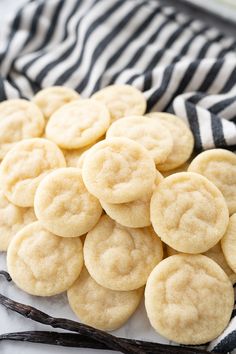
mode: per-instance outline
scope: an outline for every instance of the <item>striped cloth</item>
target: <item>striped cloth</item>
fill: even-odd
[[[178,12],[173,8],[161,6],[156,0],[35,0],[27,3],[12,19],[7,28],[0,50],[0,100],[21,97],[29,98],[41,88],[56,85],[64,85],[74,88],[85,97],[105,86],[114,83],[128,83],[143,91],[147,99],[149,111],[168,111],[176,114],[188,123],[195,137],[195,148],[199,151],[220,146],[232,150],[236,149],[236,42],[216,30],[197,20],[193,20]],[[229,327],[221,337],[210,344],[209,349],[221,352],[226,352],[236,347],[236,319],[233,319]]]

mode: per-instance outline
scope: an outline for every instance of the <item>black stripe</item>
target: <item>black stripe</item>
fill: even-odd
[[[223,49],[219,52],[217,57],[219,58],[223,57],[227,54],[232,51],[235,51],[236,47],[236,42],[233,43],[229,46]]]
[[[212,44],[217,43],[224,38],[225,38],[223,34],[218,34],[220,35],[216,35],[218,36],[212,39],[207,41],[203,47],[201,49],[197,57],[199,59],[201,59],[205,57],[207,52],[212,45]]]
[[[109,44],[116,36],[123,28],[131,18],[135,16],[135,15],[142,6],[142,2],[140,4],[132,9],[113,29],[97,46],[94,50],[87,73],[85,75],[83,80],[77,85],[76,90],[79,92],[83,91],[86,85],[89,80],[90,75],[89,74],[91,71],[97,57],[99,57],[104,50]]]
[[[194,136],[195,145],[195,149],[199,151],[202,151],[202,144],[201,139],[199,126],[198,117],[196,109],[194,105],[186,101],[185,103],[185,107],[189,123],[189,124]]]
[[[39,55],[30,60],[30,61],[23,66],[22,71],[22,72],[26,72],[35,61],[44,56],[46,51],[45,48],[49,43],[57,24],[57,18],[63,6],[64,2],[64,0],[60,0],[55,8],[54,12],[51,18],[50,19],[50,24],[48,28],[47,34],[46,34],[44,39],[40,46],[36,49],[39,53]]]
[[[78,33],[78,29],[80,25],[80,24],[84,17],[82,16],[78,22],[75,29],[76,37],[75,41],[62,55],[62,56],[50,63],[38,74],[37,80],[41,81],[48,71],[59,63],[63,61],[73,52],[75,44],[78,40],[79,35]],[[122,5],[120,2],[116,2],[113,6],[108,9],[106,13],[102,15],[93,22],[93,23],[88,29],[85,35],[84,42],[85,43],[86,43],[91,34],[97,28],[100,23],[106,20],[106,17],[108,17],[114,12]],[[69,68],[56,80],[55,84],[59,85],[64,83],[79,67],[81,63],[84,53],[86,45],[83,45],[81,52],[79,54],[79,58],[77,62]],[[88,12],[91,10],[96,3],[96,0],[92,3],[92,4],[87,11]]]
[[[131,59],[124,69],[127,68],[132,68],[137,62],[141,56],[145,51],[148,45],[154,42],[158,37],[165,26],[169,23],[169,19],[168,19],[164,21],[158,28],[149,38],[146,43],[141,46],[140,47]],[[111,83],[115,82],[115,81],[120,74],[120,72],[117,73],[111,77],[109,83]],[[134,77],[134,79],[140,75],[134,75],[131,79]],[[129,82],[130,81],[126,82],[129,83]]]
[[[19,28],[20,27],[23,10],[23,8],[21,8],[17,13],[11,25],[11,30],[9,34],[8,38],[6,42],[7,43],[6,47],[0,54],[0,65],[1,65],[4,58],[8,53],[10,47],[13,39]]]
[[[164,71],[161,84],[159,88],[153,93],[147,101],[147,111],[150,111],[154,105],[155,105],[166,90],[168,86],[170,81],[175,67],[174,65],[169,65],[171,66],[167,66]]]
[[[147,72],[144,78],[143,91],[145,91],[149,90],[152,86],[153,81],[152,76],[152,71],[148,71],[150,72]]]
[[[16,83],[14,79],[13,81],[12,79],[8,74],[7,79],[8,83],[13,87],[14,87],[17,92],[18,92],[20,98],[26,98],[22,93],[21,89],[19,87]],[[13,97],[9,97],[7,98],[11,98]]]
[[[202,92],[206,92],[217,77],[217,76],[223,65],[225,61],[222,59],[218,60],[217,60],[211,68],[209,72],[207,74],[204,80],[201,85],[198,89],[198,91]]]
[[[188,98],[187,97],[187,101],[188,101],[196,105],[200,100],[210,95],[202,92],[198,92],[192,96]]]
[[[232,72],[229,78],[225,84],[224,86],[219,93],[226,93],[230,91],[235,85],[236,79],[236,67],[235,67]]]
[[[152,21],[157,13],[160,11],[160,7],[157,7],[141,24],[131,36],[127,38],[126,42],[123,44],[115,54],[110,57],[104,69],[104,71],[112,67],[119,58],[124,51],[129,45],[133,40],[137,39]],[[97,81],[93,89],[93,92],[97,91],[101,86],[102,77],[102,74]]]
[[[224,100],[222,100],[216,103],[209,108],[208,108],[211,112],[215,114],[219,114],[221,111],[225,109],[230,105],[235,102],[236,102],[236,96],[232,96],[234,97],[227,98]]]
[[[145,68],[144,75],[151,70],[152,70],[156,67],[158,63],[161,59],[163,55],[166,51],[166,49],[170,49],[170,47],[173,43],[173,42],[177,40],[177,39],[187,26],[189,26],[192,22],[192,20],[189,20],[183,24],[170,36],[166,43],[165,43],[163,48],[157,51],[157,52],[149,63],[147,67]],[[129,85],[130,84],[139,76],[138,74],[133,76],[128,80]]]
[[[38,27],[38,26],[40,19],[42,13],[45,6],[45,3],[42,2],[41,4],[38,4],[36,9],[35,10],[32,20],[31,26],[29,30],[29,34],[26,40],[25,41],[24,46],[23,44],[22,49],[35,37]]]
[[[6,100],[7,98],[5,90],[3,78],[0,76],[0,101]]]
[[[227,336],[222,339],[221,340],[212,350],[215,353],[224,353],[226,354],[230,352],[236,348],[236,330],[234,330],[227,335]]]
[[[196,61],[191,62],[186,70],[184,75],[181,80],[177,88],[173,94],[171,100],[180,94],[183,93],[189,83],[192,79],[198,68],[201,62],[201,61],[198,60]],[[170,102],[167,102],[166,106],[165,106],[164,110],[168,109]]]
[[[215,115],[211,113],[211,124],[212,132],[214,143],[216,147],[226,147],[227,145],[224,136],[222,124],[221,119]]]

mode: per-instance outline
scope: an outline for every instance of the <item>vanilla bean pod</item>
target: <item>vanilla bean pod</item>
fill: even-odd
[[[41,331],[28,331],[24,332],[7,333],[0,335],[0,340],[22,341],[35,343],[56,345],[61,346],[69,347],[86,348],[108,350],[109,348],[108,346],[97,341],[92,338],[73,333],[64,333]],[[122,339],[131,344],[136,345],[140,348],[145,351],[146,354],[207,354],[208,352],[204,350],[193,348],[187,347],[183,347],[175,346],[143,341],[130,339]]]

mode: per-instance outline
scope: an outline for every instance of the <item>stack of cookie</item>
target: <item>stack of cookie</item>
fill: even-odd
[[[181,119],[171,114],[156,112],[145,115],[146,101],[142,93],[129,85],[113,85],[101,90],[88,99],[83,99],[73,90],[63,87],[53,87],[42,90],[30,101],[18,99],[0,103],[0,156],[2,160],[0,168],[1,189],[0,194],[0,249],[7,252],[7,264],[9,273],[17,286],[31,295],[50,296],[67,291],[70,306],[82,322],[104,330],[113,330],[123,325],[137,308],[145,292],[145,305],[150,322],[156,331],[171,340],[185,344],[200,344],[211,340],[220,334],[228,324],[234,304],[233,284],[236,280],[236,156],[231,152],[217,149],[201,153],[191,161],[194,142],[192,133]]]

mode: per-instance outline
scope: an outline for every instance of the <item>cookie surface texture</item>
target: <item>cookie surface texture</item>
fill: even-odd
[[[230,218],[228,226],[226,232],[221,241],[221,244],[223,252],[227,262],[233,271],[236,272],[236,213],[230,217]]]
[[[40,184],[36,191],[34,203],[35,212],[37,217],[43,226],[49,231],[59,236],[66,237],[72,237],[81,236],[93,228],[98,221],[102,213],[102,209],[98,200],[87,191],[83,182],[81,172],[75,168],[62,168],[54,171],[46,176]]]
[[[208,257],[200,255],[175,255],[167,258],[158,264],[154,269],[148,279],[145,291],[145,305],[149,319],[153,327],[158,333],[172,341],[184,344],[194,345],[203,344],[216,338],[226,327],[230,319],[234,304],[234,294],[232,285],[228,278],[220,266]]]
[[[21,140],[26,139],[38,137],[42,135],[45,125],[45,121],[43,116],[41,112],[37,106],[33,103],[29,101],[22,99],[11,99],[0,103],[0,159],[3,159],[6,154],[15,144]]]
[[[163,163],[167,158],[171,152],[173,147],[173,141],[172,136],[168,129],[156,119],[151,119],[144,116],[129,116],[118,120],[111,125],[107,132],[106,137],[126,137],[139,143],[147,149],[154,160],[155,164]]]
[[[84,267],[79,277],[68,291],[67,294],[70,306],[75,313],[83,323],[105,331],[112,331],[122,326],[134,312],[138,306],[143,295],[143,288],[139,289],[126,292],[127,291],[115,291],[102,287],[92,279],[85,267]]]
[[[173,147],[172,151],[164,162],[157,165],[158,170],[162,172],[163,171],[168,171],[174,169],[183,164],[188,160],[191,155],[193,150],[194,142],[193,134],[184,122],[178,117],[169,113],[159,112],[148,113],[147,116],[159,121],[169,130],[172,135],[173,141]]]
[[[77,149],[93,143],[101,137],[105,133],[109,126],[110,122],[110,115],[108,110],[104,104],[90,99],[81,99],[64,105],[51,116],[46,127],[46,134],[47,138],[53,141],[62,148],[67,149]]]
[[[230,215],[236,212],[236,155],[232,152],[222,149],[213,149],[201,153],[193,160],[188,168],[188,171],[198,173],[206,177],[216,185],[222,193],[225,199],[228,206]]]
[[[74,90],[70,88],[62,86],[54,86],[46,88],[45,88],[41,90],[32,98],[32,102],[33,102],[39,107],[43,114],[46,120],[48,120],[53,113],[61,107],[66,104],[72,101],[76,100],[80,98],[80,95]]]
[[[152,224],[156,232],[166,244],[180,252],[193,253],[202,253],[213,247],[223,236],[227,227],[229,219],[228,210],[226,203],[221,193],[215,185],[204,177],[196,173],[182,172],[170,176],[164,179],[157,187],[151,199],[151,218]]]
[[[96,100],[103,103],[108,107],[111,117],[112,122],[120,118],[131,115],[143,115],[146,110],[146,100],[144,96],[140,91],[133,87],[129,85],[111,85],[105,88],[104,88],[92,95],[92,99]]]
[[[136,229],[122,227],[107,216],[103,215],[96,226],[87,235],[84,245],[84,252],[85,264],[90,274],[100,285],[113,290],[126,291],[137,289],[141,287],[145,284],[149,274],[156,264],[160,262],[163,256],[162,243],[151,227]]]
[[[7,254],[7,268],[13,280],[19,288],[32,295],[43,296],[50,296],[61,293],[66,290],[72,285],[79,275],[82,269],[83,263],[83,257],[82,244],[79,238],[65,238],[59,237],[47,231],[41,226],[39,221],[28,225],[15,235],[9,246]]]
[[[99,199],[103,200],[109,203],[126,203],[143,197],[152,190],[156,175],[155,163],[146,149],[139,144],[127,138],[110,138],[98,143],[91,148],[85,158],[83,164],[82,173],[84,182],[88,190]]]
[[[15,147],[8,152],[1,164],[0,171],[0,179],[3,191],[6,196],[12,203],[22,207],[26,207],[33,206],[34,202],[34,196],[37,188],[41,180],[50,172],[55,169],[67,166],[62,152],[54,143],[45,139],[35,138],[33,139],[27,139],[17,143]]]

